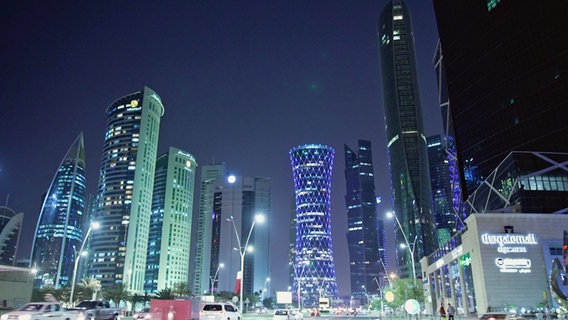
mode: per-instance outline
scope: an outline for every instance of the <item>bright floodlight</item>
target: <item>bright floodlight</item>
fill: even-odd
[[[100,227],[100,223],[97,221],[95,221],[91,223],[91,227],[94,229],[98,229]]]
[[[232,184],[236,182],[236,177],[233,175],[229,175],[227,179],[228,182]]]
[[[387,218],[391,218],[395,216],[394,215],[393,212],[388,211],[386,215],[387,215]]]
[[[224,263],[220,263],[219,266],[219,268],[224,268]]]
[[[255,221],[259,223],[263,223],[265,220],[265,216],[262,214],[259,214],[255,215]]]

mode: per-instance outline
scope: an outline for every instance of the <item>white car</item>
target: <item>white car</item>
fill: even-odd
[[[71,314],[65,311],[62,307],[60,303],[48,302],[32,302],[24,305],[16,310],[12,312],[6,313],[1,316],[0,317],[1,320],[70,320],[75,319],[75,316],[71,316]]]
[[[303,315],[299,310],[289,309],[277,309],[279,310],[275,310],[273,320],[301,320],[303,319]]]
[[[237,307],[231,303],[226,302],[224,303],[206,303],[202,308],[200,312],[200,320],[241,320],[241,314]]]

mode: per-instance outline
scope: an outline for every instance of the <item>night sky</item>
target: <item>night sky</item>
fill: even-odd
[[[357,139],[367,139],[373,142],[377,193],[384,199],[378,210],[381,215],[391,207],[376,33],[377,19],[387,0],[329,1],[311,0],[307,1],[41,1],[4,3],[0,15],[0,27],[2,31],[0,115],[0,201],[16,211],[25,213],[19,257],[28,257],[43,194],[47,189],[64,154],[81,130],[85,134],[88,192],[95,193],[105,130],[105,108],[116,99],[149,86],[161,96],[166,109],[161,121],[159,154],[174,146],[193,154],[200,165],[225,162],[230,172],[239,175],[272,177],[273,212],[268,225],[271,231],[271,290],[287,290],[287,262],[288,226],[293,198],[293,184],[288,152],[291,147],[308,143],[326,144],[336,149],[332,186],[332,232],[339,293],[350,294],[346,232],[344,161],[344,144],[357,149]],[[428,135],[441,133],[441,118],[437,102],[437,86],[432,62],[437,41],[437,33],[431,0],[408,0],[407,4],[412,14],[425,124]],[[392,229],[386,239],[392,247]]]

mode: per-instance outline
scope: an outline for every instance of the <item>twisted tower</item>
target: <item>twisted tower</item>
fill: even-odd
[[[337,286],[334,267],[331,232],[330,198],[331,190],[331,177],[334,154],[334,149],[324,145],[310,144],[296,147],[290,150],[290,155],[294,181],[295,193],[297,227],[296,232],[296,248],[294,263],[294,296],[301,300],[301,306],[317,306],[319,297],[337,297]]]

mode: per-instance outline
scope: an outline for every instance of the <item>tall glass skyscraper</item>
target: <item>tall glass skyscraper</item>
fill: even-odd
[[[72,277],[74,262],[82,243],[83,237],[83,223],[85,207],[85,192],[86,188],[85,169],[85,154],[83,136],[82,132],[72,144],[58,167],[44,200],[39,216],[33,244],[31,266],[38,270],[35,283],[37,287],[52,286],[56,288],[70,284]]]
[[[103,288],[109,288],[120,282],[130,291],[139,293],[143,291],[145,277],[148,237],[150,224],[154,178],[159,131],[160,119],[164,112],[164,107],[160,98],[152,89],[146,87],[141,91],[119,98],[106,109],[107,121],[98,190],[98,208],[95,217],[102,227],[92,233],[89,275],[99,279]]]
[[[432,202],[426,143],[423,126],[422,113],[417,76],[415,53],[410,14],[403,0],[394,0],[388,2],[380,15],[377,28],[379,59],[382,77],[386,131],[391,181],[394,203],[394,212],[403,229],[397,228],[395,233],[398,264],[403,277],[411,277],[411,250],[413,250],[415,261],[433,252],[436,247],[435,226],[432,210]],[[398,244],[410,244],[410,248],[400,248]]]
[[[498,1],[494,0],[457,2],[434,0],[434,6],[443,56],[445,77],[449,98],[463,188],[462,200],[466,200],[471,193],[479,187],[479,181],[485,180],[512,151],[568,152],[568,127],[565,120],[568,115],[568,41],[562,40],[568,38],[568,1]]]
[[[448,241],[455,233],[459,224],[457,217],[452,207],[452,191],[450,179],[450,163],[446,152],[444,140],[441,135],[427,137],[428,145],[428,149],[430,173],[433,196],[433,206],[436,223],[436,228],[438,239],[438,247],[440,247]]]
[[[317,307],[319,297],[325,297],[334,298],[338,295],[332,246],[330,201],[331,189],[331,178],[334,155],[334,149],[328,146],[316,144],[309,144],[291,148],[290,153],[295,192],[297,224],[296,235],[296,252],[294,265],[295,279],[293,287],[294,297],[300,297],[302,306]]]
[[[15,265],[19,237],[24,215],[23,213],[17,213],[8,207],[0,206],[0,265]]]
[[[266,221],[270,221],[271,208],[271,179],[266,177],[258,177],[226,175],[225,165],[202,166],[202,185],[200,203],[200,214],[196,246],[197,253],[196,258],[196,274],[194,281],[200,293],[212,291],[234,291],[238,271],[240,271],[240,253],[233,248],[239,248],[239,243],[244,246],[252,224],[257,214],[261,214],[265,217]],[[249,246],[253,248],[252,252],[246,253],[244,263],[243,288],[244,296],[264,289],[266,279],[270,277],[269,250],[269,228],[267,223],[256,223],[250,237]],[[235,228],[239,236],[239,241],[236,239]]]
[[[196,242],[193,260],[195,264],[194,268],[190,271],[193,285],[192,292],[196,294],[202,294],[218,287],[217,281],[211,283],[213,279],[210,273],[211,264],[212,232],[212,223],[215,216],[213,214],[215,183],[220,179],[226,178],[227,174],[225,165],[222,164],[218,165],[206,165],[201,167],[200,199],[199,200],[199,213],[194,241]],[[217,264],[215,268],[220,267]]]
[[[382,266],[385,262],[385,243],[383,222],[377,214],[377,210],[374,177],[371,142],[364,140],[359,140],[357,153],[345,144],[345,155],[346,203],[348,220],[347,241],[349,247],[351,288],[351,295],[366,301],[368,294],[377,294],[380,289],[379,285],[386,273]]]
[[[195,158],[190,154],[182,150],[170,147],[168,152],[158,157],[156,164],[152,210],[151,216],[145,279],[145,291],[154,293],[167,288],[173,288],[180,283],[187,284],[189,273],[189,264],[192,223],[193,202],[195,173],[197,165]]]

